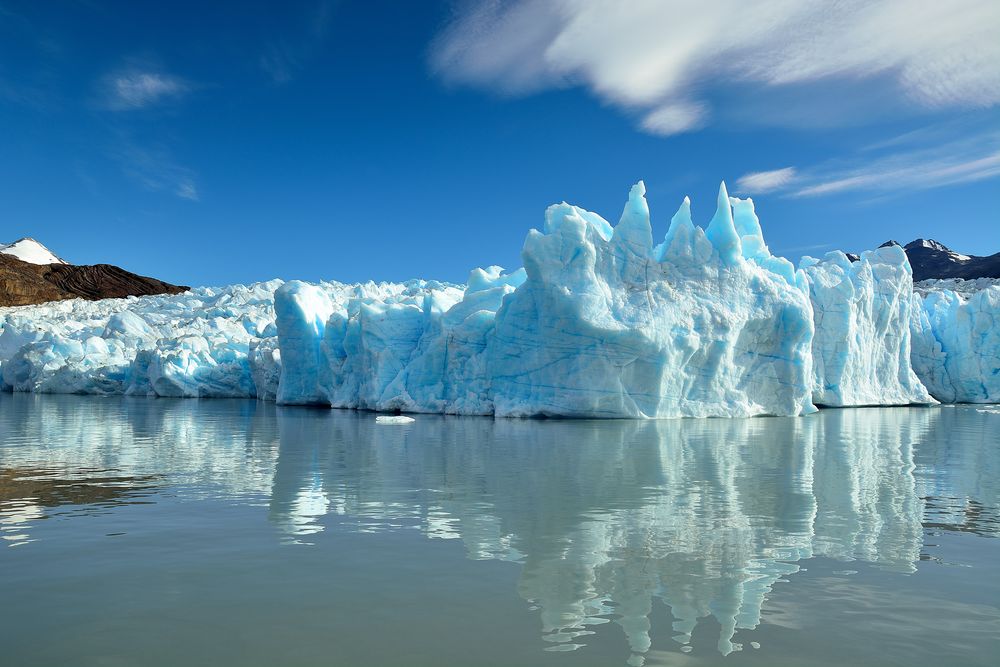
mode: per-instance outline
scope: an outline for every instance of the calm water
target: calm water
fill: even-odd
[[[1000,409],[978,408],[829,410],[808,418],[645,422],[521,421],[426,416],[407,426],[375,425],[373,414],[290,408],[252,402],[5,395],[0,396],[0,664],[23,667],[38,665],[375,665],[382,666],[555,665],[995,665],[1000,647]]]

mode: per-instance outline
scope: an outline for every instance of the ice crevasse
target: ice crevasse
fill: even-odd
[[[530,231],[522,249],[523,268],[509,273],[497,266],[473,270],[465,287],[428,280],[356,285],[275,281],[223,288],[198,288],[182,295],[53,303],[0,310],[0,377],[5,390],[199,397],[255,397],[276,402],[390,411],[509,416],[656,418],[806,414],[821,406],[930,404],[939,401],[995,402],[1000,399],[997,326],[1000,286],[984,285],[967,294],[951,285],[914,287],[906,255],[897,248],[880,248],[852,262],[840,251],[794,265],[769,251],[751,199],[730,198],[722,184],[714,217],[704,229],[694,224],[686,197],[661,242],[655,244],[642,182],[633,186],[617,226],[596,214],[565,203],[547,209],[543,229]]]

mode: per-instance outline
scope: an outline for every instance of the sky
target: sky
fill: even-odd
[[[753,196],[771,251],[791,258],[873,248],[888,239],[934,238],[968,255],[1000,252],[1000,4],[993,1],[705,1],[583,0],[404,2],[382,0],[212,3],[46,2],[0,0],[0,243],[30,235],[73,264],[106,262],[183,285],[215,285],[271,279],[402,280],[417,277],[464,282],[471,268],[496,264],[516,269],[527,230],[542,226],[546,206],[566,200],[617,222],[632,183],[645,180],[655,238],[661,238],[683,197],[690,194],[696,224],[708,224],[723,179],[733,195]]]

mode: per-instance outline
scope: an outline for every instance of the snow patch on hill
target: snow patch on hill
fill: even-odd
[[[26,237],[18,240],[10,244],[0,244],[0,254],[4,254],[12,256],[22,261],[34,264],[42,265],[49,264],[68,264],[57,256],[41,243],[31,238]]]

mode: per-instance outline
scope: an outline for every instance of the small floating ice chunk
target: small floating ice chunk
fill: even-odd
[[[415,420],[411,417],[400,415],[380,415],[376,417],[376,424],[382,424],[393,425],[413,423]]]

